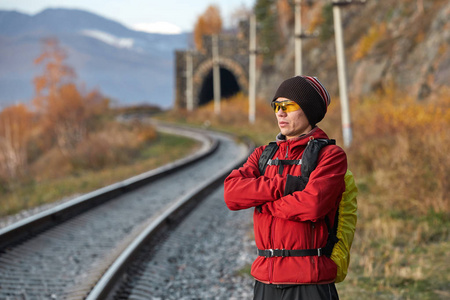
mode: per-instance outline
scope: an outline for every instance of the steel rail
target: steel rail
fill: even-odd
[[[171,227],[175,227],[185,217],[214,189],[221,185],[226,177],[234,168],[238,167],[244,163],[248,156],[254,148],[254,144],[247,140],[246,144],[248,153],[230,164],[230,166],[226,168],[219,173],[197,187],[186,195],[180,198],[174,203],[156,219],[151,222],[121,254],[109,268],[93,288],[86,298],[86,300],[91,300],[111,298],[114,292],[118,289],[120,281],[125,275],[128,265],[141,250],[153,237],[158,236],[159,232]]]
[[[38,233],[44,230],[69,219],[79,214],[119,196],[170,174],[176,171],[184,168],[204,158],[215,152],[218,148],[219,143],[217,139],[213,139],[204,132],[189,130],[178,127],[157,124],[158,131],[185,136],[195,139],[202,142],[202,148],[195,153],[171,163],[158,168],[96,190],[78,197],[67,202],[19,221],[0,229],[0,250]]]

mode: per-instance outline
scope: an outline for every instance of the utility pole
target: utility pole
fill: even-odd
[[[186,53],[186,107],[188,111],[193,111],[194,107],[193,98],[193,55],[192,50],[188,50]]]
[[[354,1],[350,0],[332,0],[333,7],[334,29],[335,33],[336,53],[338,73],[339,93],[340,95],[342,127],[343,133],[344,147],[350,147],[352,140],[352,131],[350,113],[349,102],[347,88],[347,75],[345,58],[344,43],[341,12],[341,6],[352,4],[365,4],[365,0]]]
[[[302,39],[307,38],[313,38],[318,36],[314,33],[312,34],[307,34],[303,33],[301,15],[302,17],[302,12],[301,8],[303,4],[302,5],[302,0],[295,0],[295,75],[303,75],[302,52]],[[308,0],[307,3],[311,3]]]
[[[219,54],[218,36],[219,35],[215,34],[212,36],[212,40],[213,72],[213,81],[214,103],[214,108],[215,114],[220,114],[220,102],[221,92],[220,81],[221,83],[220,76]]]
[[[302,65],[302,34],[301,13],[301,0],[295,0],[295,75],[301,75],[303,74]]]
[[[256,18],[254,14],[250,15],[249,38],[249,121],[252,125],[255,123],[256,97]]]
[[[343,134],[344,147],[349,147],[351,143],[352,139],[352,132],[350,116],[349,103],[347,90],[346,69],[343,35],[341,15],[340,6],[337,1],[333,0],[333,11],[334,25],[335,37],[336,51],[338,74],[339,90],[341,106],[341,118]]]

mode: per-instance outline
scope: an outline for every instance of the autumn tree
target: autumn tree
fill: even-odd
[[[238,26],[239,28],[241,22],[245,20],[249,20],[252,13],[252,10],[244,5],[242,5],[233,10],[230,16],[230,25],[232,29],[238,29]]]
[[[203,40],[203,36],[208,35],[219,34],[222,30],[222,19],[220,13],[220,11],[218,7],[214,5],[210,5],[203,14],[199,16],[194,28],[194,34],[193,32],[194,39],[194,43],[196,47],[199,51],[204,51]]]
[[[33,114],[28,110],[26,106],[22,104],[18,104],[6,108],[0,112],[0,173],[2,178],[11,181],[24,174],[27,168],[27,145],[30,137],[32,126],[32,120]]]
[[[70,156],[76,148],[79,143],[85,139],[88,133],[89,126],[93,119],[100,114],[108,107],[108,100],[102,97],[99,92],[82,93],[77,87],[75,81],[76,76],[74,70],[65,63],[67,56],[64,50],[55,39],[46,39],[44,43],[43,53],[35,60],[35,64],[44,64],[44,70],[42,74],[34,79],[36,95],[34,102],[40,116],[41,123],[45,131],[50,132],[55,139],[57,145],[63,154]]]

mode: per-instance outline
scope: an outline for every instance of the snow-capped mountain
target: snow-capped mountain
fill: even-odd
[[[13,11],[0,11],[0,108],[15,102],[29,102],[33,97],[34,91],[32,80],[42,69],[38,66],[34,65],[34,61],[42,51],[42,38],[53,37],[59,39],[61,45],[67,51],[68,57],[67,63],[76,70],[78,80],[88,89],[98,88],[104,95],[113,99],[120,105],[143,103],[155,104],[165,108],[172,107],[175,83],[174,54],[175,49],[184,49],[188,46],[189,33],[175,35],[153,34],[130,29],[116,22],[83,10],[61,9],[47,9],[35,15],[29,15]]]

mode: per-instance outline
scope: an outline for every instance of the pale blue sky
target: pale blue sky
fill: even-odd
[[[228,27],[230,23],[230,16],[236,9],[242,6],[250,8],[254,5],[255,0],[167,0],[0,0],[0,10],[15,10],[29,14],[35,14],[47,8],[76,8],[86,10],[119,22],[128,27],[133,28],[137,24],[152,24],[154,29],[157,22],[166,22],[177,27],[170,26],[166,24],[165,28],[170,29],[175,29],[179,28],[182,31],[192,31],[195,23],[199,15],[203,13],[209,5],[214,4],[219,6],[224,24]]]

